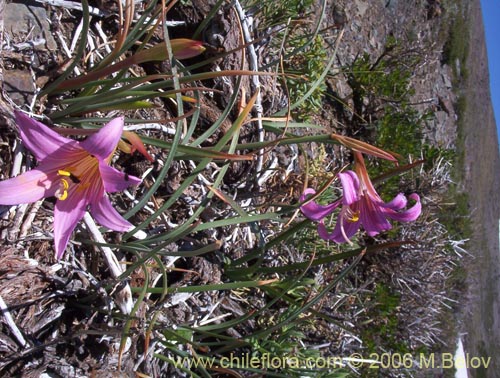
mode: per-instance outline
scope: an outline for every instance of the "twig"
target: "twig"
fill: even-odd
[[[254,46],[251,42],[253,39],[249,32],[251,27],[249,20],[240,4],[238,0],[234,0],[234,4],[241,22],[245,43],[249,45],[247,47],[249,58],[249,67],[251,71],[259,72],[257,56]],[[262,97],[260,91],[260,81],[258,75],[251,75],[251,83],[253,84],[254,90],[258,92],[254,107],[257,120],[259,142],[263,142],[265,134],[262,123],[262,115],[263,111],[262,104]],[[256,166],[256,172],[260,175],[263,165],[263,154],[261,150],[258,155]]]
[[[175,135],[176,130],[175,129],[175,128],[170,127],[157,123],[148,123],[146,124],[132,125],[126,126],[125,125],[124,130],[130,131],[143,130],[148,130],[148,129],[161,131],[169,135]]]
[[[185,25],[187,23],[184,21],[165,21],[165,25],[168,27],[173,27]],[[151,19],[150,17],[146,17],[143,22],[145,24],[147,24]],[[163,21],[158,21],[160,26],[161,25],[163,24]],[[137,22],[137,20],[134,20],[134,22]]]
[[[73,36],[69,50],[71,55],[72,55],[75,50],[79,38],[82,32],[83,28],[83,19],[81,19],[80,22],[76,28]]]
[[[272,175],[276,173],[276,169],[278,166],[278,160],[277,156],[274,156],[268,168],[264,171],[258,179],[257,182],[259,186],[263,186],[270,177]]]
[[[130,314],[133,308],[132,293],[129,285],[127,282],[123,282],[123,287],[117,290],[115,297],[116,303],[124,314]],[[113,278],[118,278],[123,272],[123,270],[115,255],[109,247],[100,246],[111,274]],[[89,231],[97,243],[106,243],[102,235],[94,221],[88,212],[86,212],[83,219]]]
[[[8,236],[9,240],[13,241],[17,239],[17,236],[19,232],[20,226],[22,222],[28,206],[28,204],[20,204],[16,209],[15,215],[14,217],[13,224],[9,229]]]
[[[26,236],[29,228],[30,228],[33,221],[40,207],[43,202],[43,200],[38,200],[40,201],[35,202],[30,210],[26,219],[22,225],[20,229],[20,232],[19,237],[22,237],[21,238]]]
[[[88,61],[88,65],[91,67],[95,66],[94,65],[94,55],[92,52],[96,50],[96,44],[94,41],[94,35],[91,33],[88,34],[87,43],[90,51],[88,55],[87,54]],[[80,23],[79,27],[81,25]]]
[[[15,155],[11,171],[11,177],[14,177],[21,173],[21,169],[24,147],[23,149],[22,145],[17,145],[14,153]]]
[[[64,8],[77,10],[82,11],[83,11],[83,9],[82,4],[77,2],[65,0],[34,0],[37,2],[54,6],[64,7]],[[107,16],[109,12],[104,12],[100,10],[101,9],[95,7],[89,6],[88,8],[89,14],[101,17]]]
[[[104,47],[107,53],[109,54],[113,51],[112,50],[105,34],[99,22],[98,22],[94,24],[94,26],[103,42]]]
[[[60,42],[63,49],[67,56],[67,57],[71,58],[72,56],[71,52],[66,43],[64,37],[63,37],[61,32],[58,31],[57,34],[56,34]],[[74,67],[74,71],[76,75],[80,75],[80,70],[77,68],[79,67]]]
[[[34,39],[30,41],[14,44],[13,43],[12,48],[16,51],[30,50],[34,50],[36,48],[34,47],[43,46],[46,42],[47,41],[43,38],[37,38],[39,39]]]
[[[17,340],[22,347],[26,346],[27,343],[24,337],[19,329],[15,323],[9,310],[1,295],[0,296],[0,310],[3,314],[5,321],[12,332],[13,335]]]

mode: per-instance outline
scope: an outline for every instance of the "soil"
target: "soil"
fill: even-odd
[[[20,208],[12,214],[2,206],[0,257],[0,294],[7,304],[16,324],[27,338],[29,347],[22,348],[5,321],[0,324],[0,376],[97,377],[124,376],[132,372],[142,351],[133,347],[127,352],[122,374],[116,372],[122,323],[114,305],[115,297],[94,281],[113,282],[93,247],[77,243],[71,245],[75,256],[60,262],[53,259],[51,231],[53,203],[49,200],[42,205]],[[498,195],[500,165],[495,125],[489,98],[484,38],[478,0],[470,1],[471,47],[468,65],[470,73],[466,87],[468,105],[465,117],[465,190],[470,193],[470,205],[475,227],[474,238],[468,249],[475,259],[467,261],[469,286],[463,324],[466,351],[473,355],[500,356],[500,322],[498,221],[500,217]],[[436,146],[454,149],[458,144],[456,101],[460,89],[453,82],[453,68],[442,63],[443,40],[441,34],[447,10],[438,0],[387,1],[340,0],[326,6],[323,28],[334,26],[328,36],[334,39],[342,28],[344,32],[337,54],[339,67],[347,66],[365,52],[375,60],[383,53],[388,36],[392,36],[411,46],[410,53],[424,57],[412,76],[413,102],[420,112],[432,110],[435,116],[426,123],[425,140]],[[11,1],[4,13],[5,1],[0,0],[0,17],[6,26],[2,38],[2,89],[5,94],[0,100],[0,145],[1,179],[9,177],[14,161],[13,146],[17,145],[15,128],[10,117],[13,107],[33,104],[35,88],[46,84],[66,59],[59,44],[62,37],[69,44],[80,17],[78,12],[43,6],[34,1]],[[407,326],[398,334],[413,346],[421,346],[421,340],[452,352],[455,344],[440,340],[442,331],[427,335],[414,319],[417,311],[424,317],[439,309],[447,262],[441,255],[435,261],[431,243],[417,245],[364,260],[352,281],[363,279],[360,291],[371,288],[378,279],[399,282],[403,305],[398,314]],[[256,175],[254,163],[235,165],[224,185],[230,191],[245,186],[236,199],[287,204],[297,200],[303,183],[301,160],[293,148],[278,147],[263,164],[270,167],[275,159],[283,181],[274,175],[262,192],[253,193],[248,178]],[[222,292],[197,295],[175,294],[168,298],[160,319],[166,327],[204,317],[211,308],[214,316],[230,314],[235,317],[245,314],[249,302]],[[325,100],[322,112],[313,119],[325,129],[370,140],[366,125],[357,122],[351,109],[369,104],[356,104],[347,74],[327,78],[328,90],[348,106],[339,108],[337,101]],[[225,277],[219,253],[200,257],[168,261],[178,271],[169,273],[169,285],[202,285],[221,283]],[[242,43],[233,10],[228,7],[217,14],[201,38],[212,47],[208,55],[238,47]],[[219,118],[235,81],[221,79],[206,83],[221,92],[202,98],[201,127],[207,127]],[[189,36],[208,14],[214,1],[193,0],[191,4],[174,8],[170,14],[173,19],[186,21],[186,25],[175,29],[174,36]],[[317,334],[311,335],[318,343],[333,340],[330,353],[347,353],[357,349],[356,326],[348,334],[330,324],[319,324]],[[192,250],[219,240],[226,240],[241,231],[229,228],[205,233],[165,247],[170,251]],[[286,94],[271,79],[261,78],[264,114],[272,114],[287,102]],[[200,200],[205,193],[194,185],[186,191],[183,201],[173,208],[166,223],[182,223],[191,209],[188,204]],[[178,186],[191,169],[181,161],[173,165],[166,182],[160,189],[160,205]],[[419,289],[440,294],[415,300],[413,283],[419,279],[426,280],[443,273],[444,278]],[[147,360],[140,367],[151,376],[182,376],[155,363]],[[243,244],[224,244],[220,252],[240,257],[253,243],[245,240]],[[235,69],[243,63],[239,54],[233,54],[228,59],[214,63],[213,69]],[[133,157],[116,162],[136,175],[145,169],[145,164]],[[401,231],[412,238],[420,228],[435,221],[435,214],[430,212],[418,223]],[[219,203],[201,215],[204,222],[215,220],[228,209]],[[117,14],[115,1],[95,1],[94,5],[109,14]],[[175,113],[164,103],[152,113],[155,118],[172,118]],[[356,306],[346,304],[339,316],[349,324],[349,311],[357,312]],[[257,136],[254,128],[243,128],[241,139],[251,141]],[[49,113],[51,104],[38,99],[33,110]],[[104,24],[111,35],[116,29],[116,19],[106,16]],[[495,365],[487,371],[470,371],[477,376],[493,376],[500,367]],[[139,286],[145,278],[139,270],[132,275],[131,286]],[[209,142],[214,143],[232,123],[226,121]],[[135,344],[139,344],[145,323],[136,323]],[[132,205],[127,198],[117,197],[116,202],[123,210]],[[161,65],[140,67],[147,73],[159,72]],[[440,200],[429,193],[426,197],[428,208]],[[337,148],[329,152],[349,161],[349,156]],[[317,158],[320,150],[313,145],[307,154]],[[151,232],[162,232],[166,226],[159,221]],[[241,85],[251,94],[253,87],[248,79]],[[138,214],[134,221],[142,221],[148,214]],[[138,311],[144,315],[152,309],[145,306]],[[254,296],[255,305],[262,304],[262,298]],[[436,369],[431,376],[441,376],[442,370]],[[26,221],[30,214],[37,214],[34,220]],[[331,280],[332,271],[321,278]],[[231,329],[234,337],[239,337],[238,330]],[[267,233],[273,227],[265,225]]]

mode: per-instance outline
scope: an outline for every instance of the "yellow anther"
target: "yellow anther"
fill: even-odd
[[[353,223],[359,221],[359,211],[355,211],[357,212],[350,212],[350,213],[347,218],[347,222],[348,221]]]
[[[62,194],[60,193],[56,193],[56,197],[60,200],[65,201],[63,200],[67,199],[68,195],[68,191],[66,190],[64,190]]]
[[[67,199],[68,195],[69,184],[67,180],[65,179],[61,179],[59,182],[59,188],[56,192],[54,196],[60,200],[64,200]]]
[[[63,176],[71,177],[69,176],[71,176],[71,172],[70,172],[63,170],[58,170],[58,175]]]
[[[68,177],[76,184],[80,183],[80,179],[75,175],[71,172],[66,170],[58,170],[58,175]]]
[[[65,191],[69,188],[69,184],[67,180],[63,179],[61,179],[61,181],[63,188]]]

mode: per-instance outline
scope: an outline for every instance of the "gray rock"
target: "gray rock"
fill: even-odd
[[[45,45],[32,44],[35,49],[47,49],[53,51],[57,49],[57,45],[52,35],[46,11],[43,7],[33,2],[28,1],[24,4],[20,3],[7,3],[4,12],[4,23],[5,33],[9,35],[11,41],[22,43],[42,40],[45,40]]]
[[[4,82],[3,83],[3,88],[13,102],[20,106],[31,103],[35,90],[36,90],[32,76],[28,70],[4,70],[3,75]]]

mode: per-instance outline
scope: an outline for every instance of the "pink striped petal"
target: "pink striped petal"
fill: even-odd
[[[56,258],[59,259],[63,256],[70,237],[77,224],[83,217],[87,206],[87,202],[84,196],[80,195],[78,191],[70,189],[71,193],[69,193],[68,197],[65,201],[58,200],[56,203],[54,213],[54,240],[55,244]]]
[[[95,156],[100,160],[107,159],[114,151],[122,135],[124,123],[124,117],[119,117],[112,120],[103,127],[96,133],[92,135],[79,144],[90,154]]]
[[[400,212],[388,211],[387,216],[394,220],[404,222],[409,222],[414,221],[418,218],[421,213],[422,209],[420,198],[415,192],[408,197],[416,201],[415,205],[408,209],[404,211]]]
[[[313,201],[311,201],[301,206],[300,209],[305,216],[309,219],[314,221],[318,221],[331,214],[339,205],[341,201],[337,201],[331,204],[327,205],[320,205]],[[300,202],[306,201],[309,195],[317,194],[315,190],[308,187],[300,197]]]
[[[31,170],[8,180],[0,181],[0,204],[7,205],[14,205],[26,203],[31,203],[39,200],[39,199],[51,196],[57,191],[58,187],[52,187],[52,184],[55,179],[54,174],[49,174],[39,167],[39,168]]]
[[[55,153],[66,153],[79,149],[78,144],[76,141],[64,137],[45,125],[35,120],[30,118],[22,112],[15,111],[16,121],[23,143],[34,155],[38,161],[43,161],[46,157]]]
[[[98,202],[91,204],[90,210],[92,215],[98,223],[112,230],[119,231],[127,231],[131,229],[133,225],[123,218],[114,208],[111,204],[107,196],[105,194]]]
[[[106,192],[115,192],[122,191],[130,186],[134,186],[139,184],[141,181],[138,177],[128,175],[108,165],[103,161],[99,161],[99,168],[100,172]]]
[[[353,171],[347,171],[344,173],[339,173],[338,176],[341,182],[343,190],[343,198],[342,203],[345,205],[350,205],[359,200],[359,194],[358,196],[359,186],[359,180],[357,174]]]
[[[383,231],[393,228],[386,218],[386,214],[383,208],[379,204],[374,202],[368,196],[363,196],[359,203],[359,212],[360,220],[365,230],[369,236],[374,236]]]
[[[356,233],[359,229],[360,225],[359,222],[352,222],[346,221],[343,217],[339,216],[339,217],[333,231],[330,234],[327,230],[323,222],[318,223],[318,233],[321,238],[325,240],[329,240],[334,241],[337,243],[345,243],[349,241]],[[343,226],[343,232],[341,231]]]
[[[387,203],[382,203],[381,206],[382,206],[389,209],[395,210],[399,210],[405,208],[407,204],[407,200],[406,196],[402,193],[399,193],[394,199]]]

